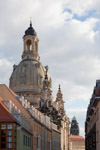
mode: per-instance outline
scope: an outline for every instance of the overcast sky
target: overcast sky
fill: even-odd
[[[4,0],[0,2],[0,83],[4,83],[9,85],[9,78],[11,74],[12,70],[13,64],[17,64],[21,61],[21,57],[23,49],[23,42],[22,38],[26,29],[29,25],[30,16],[32,18],[33,26],[36,31],[39,38],[39,49],[40,59],[43,65],[48,65],[50,74],[53,81],[53,91],[54,99],[56,98],[56,94],[59,84],[61,84],[62,94],[63,92],[63,98],[65,102],[65,107],[67,114],[70,119],[75,115],[79,123],[80,129],[80,135],[84,135],[84,124],[86,113],[86,109],[89,103],[90,98],[97,79],[100,79],[100,0],[27,0]]]

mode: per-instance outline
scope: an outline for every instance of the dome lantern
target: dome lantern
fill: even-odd
[[[38,53],[38,44],[39,40],[37,36],[37,34],[33,27],[32,26],[32,20],[30,20],[30,25],[26,31],[25,30],[25,35],[23,37],[24,48],[22,56],[22,59],[31,59],[40,60],[40,57]]]

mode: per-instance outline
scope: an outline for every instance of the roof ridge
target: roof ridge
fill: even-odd
[[[12,89],[8,88],[8,89],[11,93],[12,95],[16,97],[17,96],[19,96],[15,93],[14,92]]]
[[[13,91],[5,84],[3,84],[8,91],[9,91],[14,97],[19,96],[13,92],[15,91]]]

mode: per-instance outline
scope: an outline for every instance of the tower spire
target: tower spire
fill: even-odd
[[[61,90],[60,83],[58,89],[56,100],[57,101],[59,101],[63,99],[63,96]]]

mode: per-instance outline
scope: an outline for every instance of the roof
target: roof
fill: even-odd
[[[76,117],[74,116],[72,119],[72,121],[76,121]]]
[[[34,29],[33,30],[32,23],[30,23],[30,27],[25,31],[25,36],[28,35],[35,35],[36,37],[37,34],[35,30]]]
[[[70,135],[69,138],[70,141],[79,142],[85,142],[85,141],[84,137],[75,135]]]
[[[13,92],[10,88],[8,88],[12,94],[16,97],[19,96]]]
[[[6,107],[2,102],[1,100],[0,103],[0,122],[14,122],[18,123],[16,121],[9,111]]]
[[[29,113],[28,113],[18,100],[17,101],[16,94],[4,84],[0,84],[0,98],[1,96],[3,100],[11,100],[12,102],[12,104],[13,102],[15,106],[19,109],[22,114],[24,114],[27,119],[31,118],[30,117]]]
[[[3,100],[0,96],[0,101]]]

